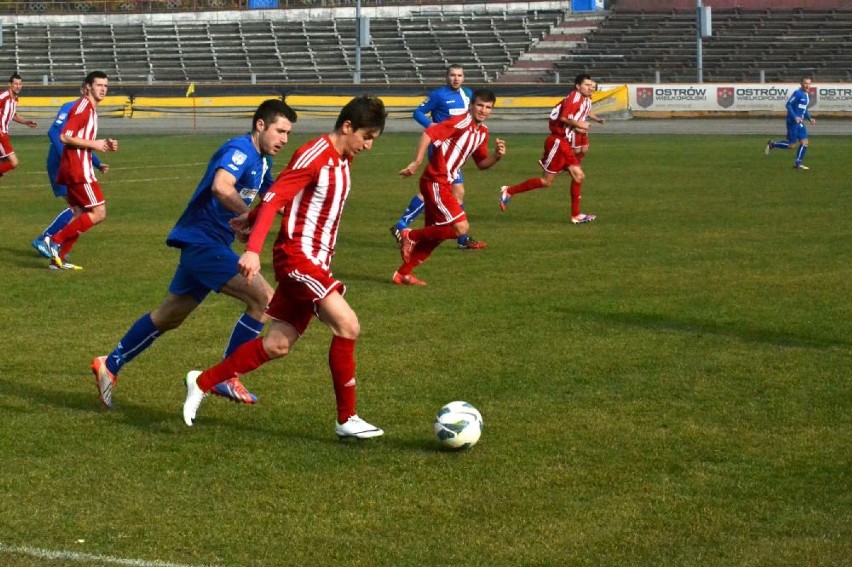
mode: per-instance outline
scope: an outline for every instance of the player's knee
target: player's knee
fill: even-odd
[[[540,179],[543,187],[548,187],[552,186],[553,182],[553,178],[551,177],[542,177]]]
[[[106,218],[106,210],[105,206],[99,206],[91,209],[88,212],[94,225],[103,222]]]
[[[266,353],[271,359],[284,357],[289,354],[291,345],[289,339],[283,335],[269,333],[263,340],[263,347]]]
[[[360,336],[360,324],[356,316],[352,318],[342,322],[338,327],[336,335],[346,339],[355,340]]]

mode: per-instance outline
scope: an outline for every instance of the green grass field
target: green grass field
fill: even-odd
[[[193,429],[182,424],[185,371],[217,362],[241,305],[230,297],[212,297],[182,326],[123,369],[112,412],[101,410],[87,366],[92,356],[108,353],[131,323],[163,298],[178,255],[163,242],[222,136],[121,136],[121,152],[108,156],[112,171],[102,177],[110,218],[80,239],[72,258],[84,272],[50,272],[28,243],[62,206],[51,194],[44,173],[45,137],[13,138],[23,165],[0,181],[7,206],[3,213],[0,373],[0,564],[17,566],[122,564],[142,566],[425,565],[791,565],[842,565],[852,556],[852,395],[852,199],[847,168],[851,138],[814,138],[805,173],[791,170],[792,153],[763,156],[761,137],[596,136],[588,160],[583,210],[599,215],[596,224],[568,224],[568,184],[515,197],[505,214],[497,206],[499,185],[536,175],[542,135],[506,135],[510,153],[492,171],[465,170],[471,233],[490,244],[483,252],[462,252],[446,243],[418,272],[426,288],[398,288],[389,282],[400,258],[387,229],[416,189],[416,181],[395,176],[412,156],[416,134],[387,134],[357,161],[333,268],[363,324],[358,350],[359,414],[387,431],[383,439],[343,444],[333,435],[334,403],[327,363],[328,330],[314,324],[289,358],[268,364],[243,380],[261,399],[253,408],[208,398]],[[430,431],[435,410],[452,399],[465,399],[483,411],[486,427],[479,445],[461,454],[440,451]],[[276,169],[307,136],[298,135]]]

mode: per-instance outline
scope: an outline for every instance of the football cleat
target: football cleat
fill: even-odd
[[[807,170],[811,169],[809,167],[802,164],[794,164],[793,168],[795,169],[802,170]]]
[[[407,228],[400,231],[399,247],[402,259],[405,262],[409,262],[415,243],[409,236],[411,231],[412,230]]]
[[[772,146],[772,142],[773,141],[769,140],[766,145],[765,148],[765,155],[769,155],[770,151],[773,149]]]
[[[390,232],[395,239],[397,243],[399,243],[401,238],[401,229],[395,224],[390,227]]]
[[[83,269],[81,266],[73,264],[67,261],[63,261],[61,267],[52,261],[48,266],[49,269],[54,270],[78,270],[78,271]]]
[[[34,249],[42,256],[48,259],[52,259],[52,254],[49,248],[44,241],[44,236],[40,236],[33,240],[31,244]]]
[[[249,405],[257,403],[257,397],[246,389],[237,376],[232,378],[218,384],[211,389],[210,393],[223,397],[235,402]]]
[[[340,439],[349,438],[366,439],[381,436],[384,432],[380,429],[368,423],[356,415],[352,415],[344,424],[336,423],[335,428],[335,432]]]
[[[506,211],[511,197],[508,193],[508,186],[503,186],[500,188],[501,194],[500,203],[500,207],[501,211]]]
[[[463,243],[458,243],[458,248],[461,250],[476,250],[483,249],[487,247],[486,242],[478,241],[471,237],[467,237],[469,238]]]
[[[46,235],[43,239],[43,243],[50,253],[50,257],[52,264],[58,268],[62,268],[64,262],[61,256],[60,257],[61,248],[60,244],[52,241],[50,235]]]
[[[424,286],[428,284],[426,282],[417,278],[412,274],[402,275],[398,273],[400,272],[395,272],[392,279],[393,283],[397,285],[405,285]]]
[[[106,356],[99,356],[92,360],[90,366],[91,370],[94,375],[95,383],[98,389],[99,394],[99,398],[104,407],[108,409],[112,409],[112,392],[117,383],[117,378],[109,370],[106,365]]]
[[[187,392],[185,401],[183,405],[183,419],[187,426],[192,426],[198,410],[202,401],[208,394],[203,392],[197,384],[197,379],[203,373],[200,371],[191,371],[187,373],[185,380]]]
[[[592,214],[585,214],[581,213],[571,217],[571,224],[581,224],[588,223],[592,222],[596,220],[596,216]]]

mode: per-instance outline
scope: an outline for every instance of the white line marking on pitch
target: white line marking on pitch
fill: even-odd
[[[13,554],[24,555],[40,559],[73,561],[94,564],[106,564],[121,565],[133,567],[216,567],[211,565],[196,565],[167,562],[156,560],[129,559],[105,555],[100,555],[66,551],[60,551],[36,548],[27,546],[9,546],[0,542],[0,554]]]

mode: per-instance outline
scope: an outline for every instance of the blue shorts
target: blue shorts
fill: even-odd
[[[788,121],[787,124],[787,141],[790,143],[795,143],[801,140],[808,140],[808,134],[804,121],[799,123]]]
[[[179,264],[169,287],[169,292],[176,295],[190,295],[200,304],[211,291],[219,292],[239,271],[237,263],[239,258],[228,245],[187,245],[181,248]]]
[[[65,197],[67,194],[67,187],[62,184],[58,184],[56,180],[59,168],[59,159],[53,159],[49,155],[47,163],[47,173],[55,197]]]

